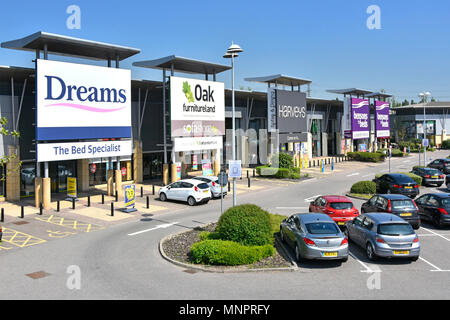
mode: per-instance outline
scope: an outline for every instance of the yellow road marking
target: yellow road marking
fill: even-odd
[[[71,232],[55,231],[47,230],[49,238],[62,238],[67,237],[67,236],[76,234],[75,232]]]
[[[4,241],[10,244],[14,245],[18,247],[24,247],[42,243],[46,242],[46,240],[38,238],[34,236],[8,228],[3,228],[3,234],[2,241]],[[11,249],[9,248],[4,248],[2,245],[2,249]]]
[[[51,215],[47,218],[40,218],[36,217],[37,220],[69,228],[75,230],[88,233],[89,232],[98,230],[103,229],[103,227],[95,224],[81,222],[76,220]]]

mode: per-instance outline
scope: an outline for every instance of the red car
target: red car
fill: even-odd
[[[351,200],[345,196],[337,196],[330,195],[326,196],[320,196],[310,203],[309,212],[324,213],[329,215],[341,228],[347,221],[352,220],[359,215],[359,211],[358,211]]]

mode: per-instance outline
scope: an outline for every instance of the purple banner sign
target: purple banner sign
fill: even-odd
[[[389,138],[390,136],[390,132],[389,113],[390,107],[389,102],[379,101],[375,101],[375,119],[376,137],[379,138]]]
[[[369,104],[368,100],[355,98],[351,98],[351,118],[352,138],[353,140],[358,139],[364,139],[369,138]]]

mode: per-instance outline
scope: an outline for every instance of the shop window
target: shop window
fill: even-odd
[[[35,187],[34,181],[35,179],[36,172],[35,163],[23,163],[21,167],[21,176],[20,174],[21,183],[20,188],[21,192],[21,196],[25,197],[34,195]]]

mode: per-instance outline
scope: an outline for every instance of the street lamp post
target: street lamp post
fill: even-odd
[[[423,92],[425,93],[420,93],[419,95],[423,100],[424,113],[423,126],[424,138],[424,142],[426,139],[426,114],[425,109],[428,95],[429,96],[430,96],[430,92]],[[426,166],[426,150],[427,146],[424,146],[424,166]]]
[[[224,56],[222,57],[227,58],[231,58],[232,76],[232,156],[233,160],[236,160],[235,141],[235,103],[234,80],[234,57],[238,57],[238,53],[243,52],[239,45],[235,44],[232,41],[232,44],[228,49]],[[233,206],[237,205],[236,204],[236,178],[233,178]]]

